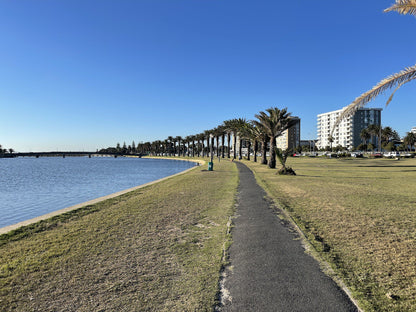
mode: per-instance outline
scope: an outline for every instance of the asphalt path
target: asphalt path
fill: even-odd
[[[237,162],[240,178],[238,204],[232,232],[233,242],[229,251],[231,265],[224,280],[224,294],[229,293],[229,299],[225,294],[221,311],[281,311],[288,312],[292,311],[325,312],[359,311],[342,290],[333,280],[323,273],[317,261],[305,252],[298,234],[280,220],[265,197],[267,193],[257,184],[252,172],[243,164]]]

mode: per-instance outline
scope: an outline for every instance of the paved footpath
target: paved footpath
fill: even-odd
[[[230,250],[231,269],[224,281],[224,288],[230,292],[231,301],[227,300],[220,311],[281,311],[288,312],[292,311],[327,312],[358,311],[355,306],[333,280],[326,276],[320,269],[318,262],[306,253],[297,234],[289,230],[280,220],[265,199],[266,193],[257,183],[252,172],[243,164],[237,163],[240,176],[239,194],[237,211],[232,232],[233,240]]]

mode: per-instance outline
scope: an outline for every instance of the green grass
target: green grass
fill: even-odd
[[[365,311],[416,311],[416,159],[404,159],[399,161],[386,159],[338,159],[306,158],[288,158],[288,165],[293,167],[298,176],[276,176],[276,171],[252,162],[244,162],[254,171],[259,182],[268,192],[273,199],[286,209],[308,237],[321,256],[332,265],[336,272],[352,290],[354,296]]]
[[[106,201],[16,230],[11,233],[0,236],[0,304],[2,311],[55,311],[59,310],[90,311],[211,311],[218,291],[219,272],[223,264],[223,247],[229,240],[227,233],[227,220],[233,214],[238,178],[236,165],[228,161],[215,162],[214,172],[207,172],[206,164],[187,173]]]

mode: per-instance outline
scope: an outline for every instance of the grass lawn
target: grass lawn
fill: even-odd
[[[416,159],[405,159],[398,161],[390,159],[328,159],[303,157],[288,159],[288,165],[295,169],[297,176],[276,176],[276,171],[255,163],[244,161],[256,174],[257,179],[275,201],[288,210],[323,258],[331,264],[337,273],[349,287],[365,311],[416,311]]]
[[[2,311],[196,311],[211,311],[216,299],[224,245],[228,243],[227,226],[228,219],[233,213],[238,182],[238,173],[234,163],[227,161],[216,162],[212,172],[206,171],[207,164],[187,173],[106,201],[44,221],[0,237],[0,306]]]

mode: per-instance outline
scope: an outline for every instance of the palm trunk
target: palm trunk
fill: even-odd
[[[275,137],[272,137],[270,140],[270,153],[269,168],[273,168],[272,169],[276,168],[276,154],[275,149],[276,145],[276,141]]]
[[[227,135],[227,141],[228,147],[227,154],[227,158],[230,158],[230,140],[231,136],[229,132]]]
[[[267,163],[267,155],[266,157],[267,151],[267,141],[268,141],[266,137],[262,142],[262,155],[261,164],[266,165]]]
[[[192,141],[192,157],[195,157],[195,141]]]
[[[254,162],[257,162],[257,158],[258,146],[258,142],[256,139],[254,142]]]
[[[224,145],[225,141],[224,143],[225,139],[225,134],[222,134],[222,148],[221,155],[222,153],[221,157],[224,158],[225,158],[225,143]]]
[[[236,141],[237,143],[236,134],[234,131],[233,138],[234,143],[233,152],[233,160],[237,159],[236,158]]]
[[[250,154],[251,144],[251,140],[248,140],[248,147],[247,160],[250,161]]]
[[[207,153],[206,154],[208,158],[209,156],[210,146],[209,137],[209,135],[206,140],[207,142]]]

